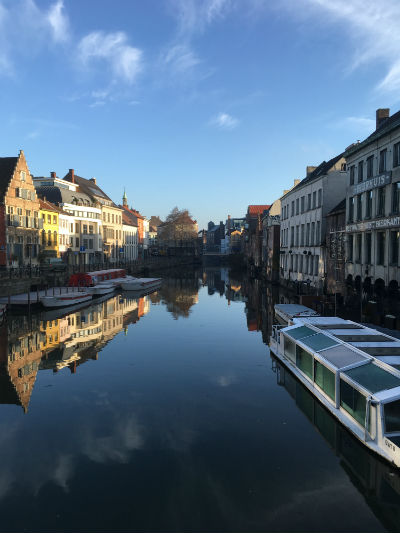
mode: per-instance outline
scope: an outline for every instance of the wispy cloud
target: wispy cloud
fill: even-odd
[[[134,82],[137,76],[142,69],[142,51],[130,45],[127,35],[123,32],[107,33],[100,31],[90,33],[82,38],[78,46],[78,57],[82,64],[86,66],[96,62],[102,61],[108,64],[115,79],[119,79],[129,83]]]
[[[178,44],[173,46],[163,55],[162,60],[165,65],[169,68],[176,74],[182,74],[187,72],[191,70],[201,62],[199,58],[195,54],[188,45],[182,44]]]
[[[55,4],[51,5],[48,11],[47,16],[47,20],[52,32],[53,37],[54,41],[59,42],[66,42],[69,38],[69,21],[67,16],[65,13],[63,0],[58,0]]]
[[[229,113],[220,112],[219,114],[214,117],[210,120],[210,124],[224,130],[232,130],[236,128],[239,124],[239,120],[231,115],[227,114]]]
[[[347,129],[363,136],[368,134],[372,132],[375,128],[375,120],[365,117],[350,116],[343,119],[333,123],[334,127]]]
[[[304,15],[305,8],[311,16],[316,15],[321,20],[321,11],[324,15],[324,21],[330,23],[340,23],[354,43],[355,49],[349,65],[349,71],[353,70],[363,65],[367,65],[378,61],[386,65],[387,73],[381,80],[376,82],[376,91],[381,92],[394,92],[400,90],[400,35],[398,24],[400,17],[400,2],[396,0],[346,0],[283,0],[283,4],[289,5],[291,13],[298,13]]]

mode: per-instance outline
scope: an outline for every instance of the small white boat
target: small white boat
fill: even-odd
[[[87,288],[87,292],[88,292],[94,296],[99,296],[111,293],[116,289],[115,285],[111,283],[100,283],[100,284],[90,287]]]
[[[162,280],[161,278],[134,278],[131,280],[126,280],[121,283],[121,287],[123,290],[134,291],[141,291],[153,289],[161,286]]]
[[[137,279],[137,278],[128,275],[128,276],[117,278],[110,280],[110,281],[114,286],[116,289],[122,287],[122,283],[127,282],[133,281]]]
[[[293,318],[307,317],[316,316],[321,316],[317,312],[309,308],[302,305],[296,304],[275,304],[274,309],[276,318],[280,324],[285,325],[289,325],[293,323]]]
[[[43,296],[40,300],[43,306],[47,308],[58,308],[65,307],[76,304],[91,300],[93,295],[86,291],[84,292],[80,292],[64,293],[59,295],[47,296]]]

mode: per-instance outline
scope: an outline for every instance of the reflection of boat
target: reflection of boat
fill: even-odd
[[[115,288],[114,284],[104,282],[92,287],[88,287],[86,291],[93,295],[91,296],[99,296],[111,293],[115,290]]]
[[[162,280],[161,278],[136,278],[129,280],[121,282],[121,287],[123,290],[134,291],[138,291],[149,290],[157,288],[161,286]]]
[[[340,464],[347,474],[354,485],[360,492],[366,500],[368,505],[385,526],[388,531],[397,531],[400,521],[400,476],[392,467],[367,449],[343,427],[297,379],[272,355],[272,367],[277,377],[277,383],[284,388],[295,401],[296,405],[335,452],[340,460]]]
[[[58,308],[65,307],[79,303],[83,303],[92,299],[92,295],[87,292],[73,292],[59,295],[49,296],[45,296],[40,299],[43,306],[47,308]]]
[[[293,318],[293,324],[287,327],[273,326],[270,342],[270,349],[332,414],[361,442],[370,449],[400,467],[400,371],[389,364],[370,354],[371,350],[390,349],[391,345],[400,354],[400,344],[398,340],[350,321],[334,317]]]

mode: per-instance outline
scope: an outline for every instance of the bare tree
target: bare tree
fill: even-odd
[[[188,210],[186,209],[179,209],[178,207],[174,207],[166,218],[165,222],[158,228],[160,239],[165,242],[167,241],[176,243],[179,241],[189,241],[197,238],[197,223],[192,218]]]

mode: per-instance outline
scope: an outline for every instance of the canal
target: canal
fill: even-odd
[[[14,316],[1,326],[0,387],[0,531],[122,531],[349,532],[400,531],[400,472],[361,447],[269,353],[267,342],[272,322],[273,302],[280,296],[269,288],[221,268],[209,268],[168,277],[160,291],[137,299],[123,293],[69,313],[51,312]]]

